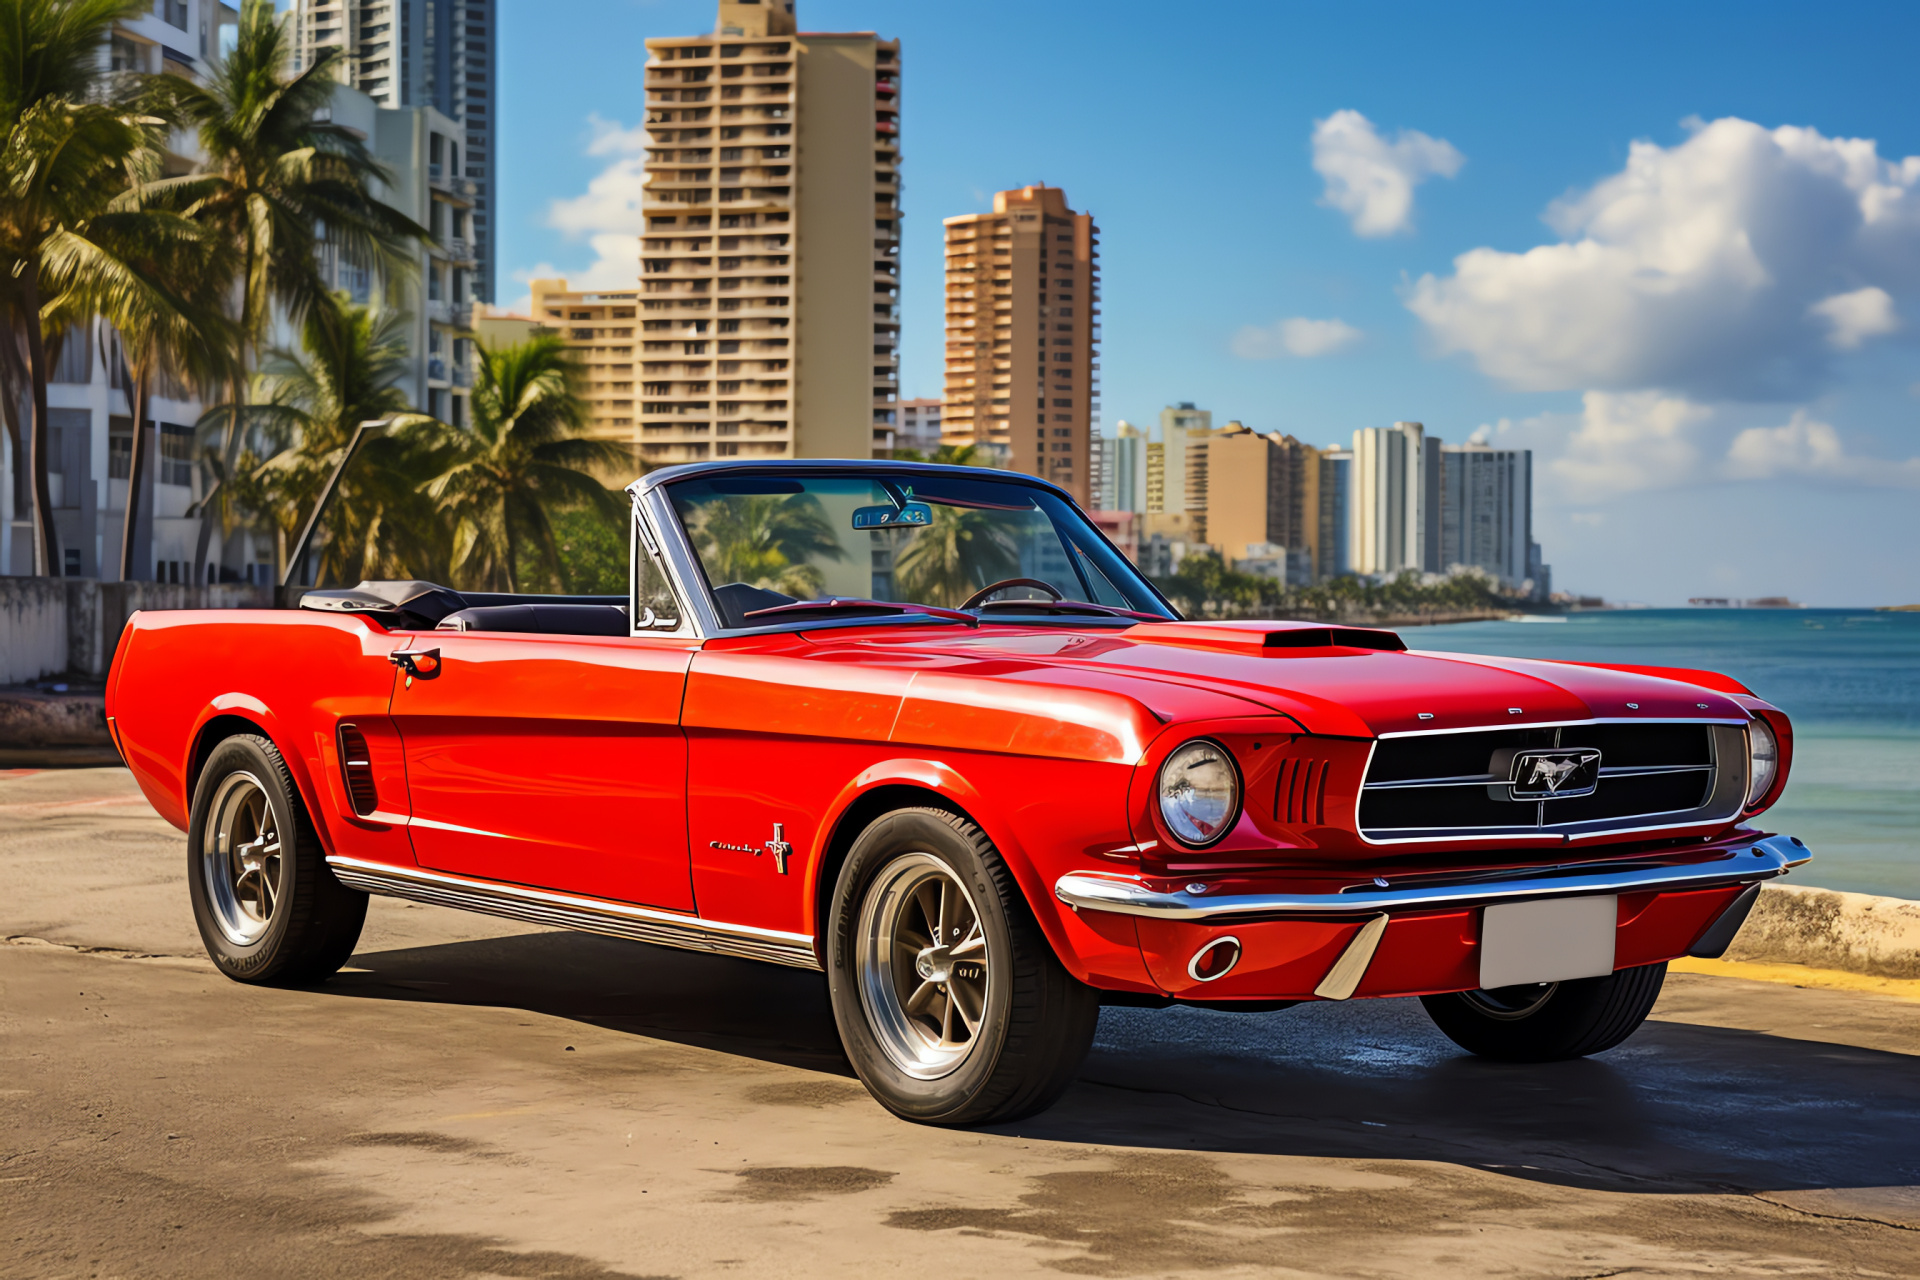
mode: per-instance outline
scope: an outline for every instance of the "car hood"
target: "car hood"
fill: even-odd
[[[1747,710],[1729,694],[1680,679],[1571,663],[1423,651],[1386,651],[1338,645],[1270,649],[1256,643],[1210,643],[1178,630],[1188,624],[1152,624],[1116,634],[993,628],[956,636],[950,628],[909,637],[863,636],[862,646],[905,648],[998,663],[1069,666],[1142,682],[1142,700],[1152,701],[1148,683],[1207,689],[1286,714],[1309,733],[1355,737],[1410,732],[1550,724],[1589,720],[1748,720]]]

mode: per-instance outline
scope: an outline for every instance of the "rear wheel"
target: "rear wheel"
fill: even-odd
[[[993,844],[975,823],[938,809],[907,809],[883,816],[860,835],[841,870],[834,893],[828,948],[829,985],[836,1022],[851,1063],[877,1100],[902,1118],[951,1126],[1014,1121],[1047,1108],[1070,1085],[1089,1048],[1098,1018],[1098,993],[1076,980],[1060,965]]]
[[[342,886],[325,863],[323,852],[281,754],[266,737],[240,734],[222,741],[212,752],[196,786],[189,822],[188,880],[194,915],[210,958],[223,973],[237,981],[299,983],[323,980],[347,961],[359,937],[367,907],[367,895]]]
[[[1636,1031],[1652,1009],[1663,986],[1667,966],[1663,963],[1620,970],[1605,977],[1422,997],[1422,1003],[1440,1030],[1457,1044],[1475,1054],[1505,1061],[1540,1062],[1579,1058],[1615,1047]]]

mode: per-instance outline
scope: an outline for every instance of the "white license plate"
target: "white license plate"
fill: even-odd
[[[1491,905],[1483,910],[1479,985],[1484,989],[1603,976],[1613,973],[1618,909],[1617,895]]]

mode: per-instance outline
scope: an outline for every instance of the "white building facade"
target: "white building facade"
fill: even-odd
[[[205,493],[207,480],[193,461],[193,429],[205,406],[160,370],[148,388],[147,421],[149,466],[127,571],[120,564],[134,436],[128,396],[128,376],[116,332],[95,320],[59,338],[59,357],[49,369],[47,450],[50,496],[59,549],[51,569],[59,576],[193,582],[202,520],[190,512]],[[176,74],[196,79],[208,73],[220,57],[220,27],[237,22],[237,11],[215,0],[155,0],[150,11],[118,23],[102,54],[109,70]],[[0,431],[0,574],[29,575],[34,572],[31,479],[27,437],[32,425],[23,411],[18,441]],[[266,580],[258,550],[245,535],[222,540],[214,529],[214,577],[241,581]],[[175,147],[191,146],[191,139],[176,137]]]
[[[1409,569],[1431,573],[1439,569],[1439,516],[1440,440],[1426,436],[1422,423],[1401,421],[1388,428],[1358,428],[1352,435],[1352,473],[1348,547],[1350,571],[1363,575],[1396,574]]]

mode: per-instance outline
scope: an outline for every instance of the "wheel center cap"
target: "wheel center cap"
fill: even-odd
[[[916,973],[924,980],[939,982],[946,982],[949,978],[950,960],[945,947],[930,947],[922,950],[917,956],[915,963]]]

